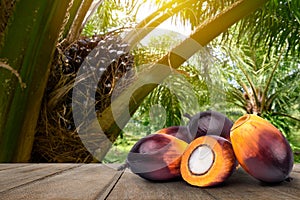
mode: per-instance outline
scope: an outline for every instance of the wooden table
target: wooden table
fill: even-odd
[[[66,199],[81,199],[85,200],[92,199],[137,199],[178,199],[182,200],[195,199],[211,200],[220,199],[241,200],[252,199],[257,200],[276,199],[274,200],[300,199],[300,164],[294,166],[291,176],[293,180],[289,182],[285,182],[275,185],[269,185],[263,184],[248,175],[241,168],[236,172],[221,186],[210,188],[200,188],[191,186],[182,180],[178,181],[162,183],[155,183],[147,181],[132,173],[129,170],[121,171],[116,170],[117,165],[89,164],[0,164],[0,200],[32,199],[36,200],[43,199],[51,199],[55,200]]]

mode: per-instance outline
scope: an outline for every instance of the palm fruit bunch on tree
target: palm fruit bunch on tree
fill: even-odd
[[[80,67],[86,67],[86,65],[82,66],[84,59],[94,50],[95,53],[90,56],[96,62],[89,63],[88,67],[96,67],[101,74],[100,80],[96,80],[98,84],[96,95],[96,103],[95,107],[97,112],[102,112],[110,104],[111,100],[111,95],[118,81],[126,74],[126,79],[128,80],[132,79],[134,70],[132,70],[134,57],[131,54],[127,52],[128,45],[123,43],[121,37],[111,34],[113,35],[101,36],[103,37],[94,36],[91,38],[82,38],[74,43],[64,51],[62,58],[63,64],[61,71],[65,74],[72,74],[77,73]],[[100,59],[105,59],[105,65]],[[126,84],[121,86],[126,88]],[[96,54],[101,56],[92,56]]]
[[[35,138],[32,156],[32,161],[47,162],[91,162],[95,159],[86,149],[82,143],[77,133],[73,118],[72,107],[72,92],[77,74],[82,67],[97,68],[101,73],[100,79],[96,80],[97,88],[95,95],[95,109],[91,109],[92,112],[100,113],[111,104],[111,98],[117,84],[120,91],[127,86],[134,77],[134,69],[133,71],[134,57],[128,50],[128,45],[123,43],[121,37],[116,34],[111,33],[103,36],[83,37],[70,44],[61,44],[58,49],[51,73],[50,74],[43,101]],[[100,54],[101,58],[108,60],[106,65],[99,65],[99,57],[93,57],[94,61],[88,65],[83,65],[84,62],[91,54],[96,55]],[[122,84],[117,83],[122,77]]]

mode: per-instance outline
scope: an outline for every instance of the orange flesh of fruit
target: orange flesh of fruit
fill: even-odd
[[[183,179],[188,183],[192,185],[201,187],[212,186],[219,184],[225,181],[232,173],[235,168],[236,162],[232,148],[231,143],[223,138],[216,136],[202,136],[193,141],[188,147],[184,153],[182,157],[181,164],[180,168]],[[195,150],[204,145],[210,148],[213,153],[213,159],[211,162],[211,166],[205,171],[201,174],[193,173],[193,170],[191,170],[190,161],[191,156]],[[199,161],[199,165],[204,164]],[[197,164],[197,160],[194,161],[196,165]]]

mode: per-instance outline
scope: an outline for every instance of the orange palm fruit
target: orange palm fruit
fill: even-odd
[[[232,147],[231,143],[226,139],[222,137],[213,135],[208,135],[206,136],[202,136],[198,138],[191,142],[184,153],[182,157],[180,168],[182,177],[186,182],[192,185],[201,187],[214,186],[219,184],[223,182],[232,174],[235,169],[237,163],[235,157]]]
[[[251,114],[246,114],[238,119],[234,124],[231,130],[231,134],[230,136],[234,151],[238,161],[245,171],[257,179],[264,182],[280,182],[288,178],[293,166],[293,155],[291,147],[286,139],[278,129],[266,120],[258,116]]]
[[[131,171],[136,174],[143,178],[154,181],[167,181],[181,177],[180,170],[180,165],[181,157],[186,148],[188,144],[182,140],[179,139],[171,135],[165,134],[151,134],[147,136],[140,139],[132,148],[129,153],[127,157],[127,164]]]

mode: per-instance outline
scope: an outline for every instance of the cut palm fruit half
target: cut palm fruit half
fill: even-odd
[[[219,136],[209,135],[211,136],[202,136],[198,138],[191,142],[185,151],[182,157],[180,168],[182,178],[188,183],[195,186],[203,187],[214,186],[224,182],[233,172],[237,164],[236,160],[231,143],[226,139]]]

